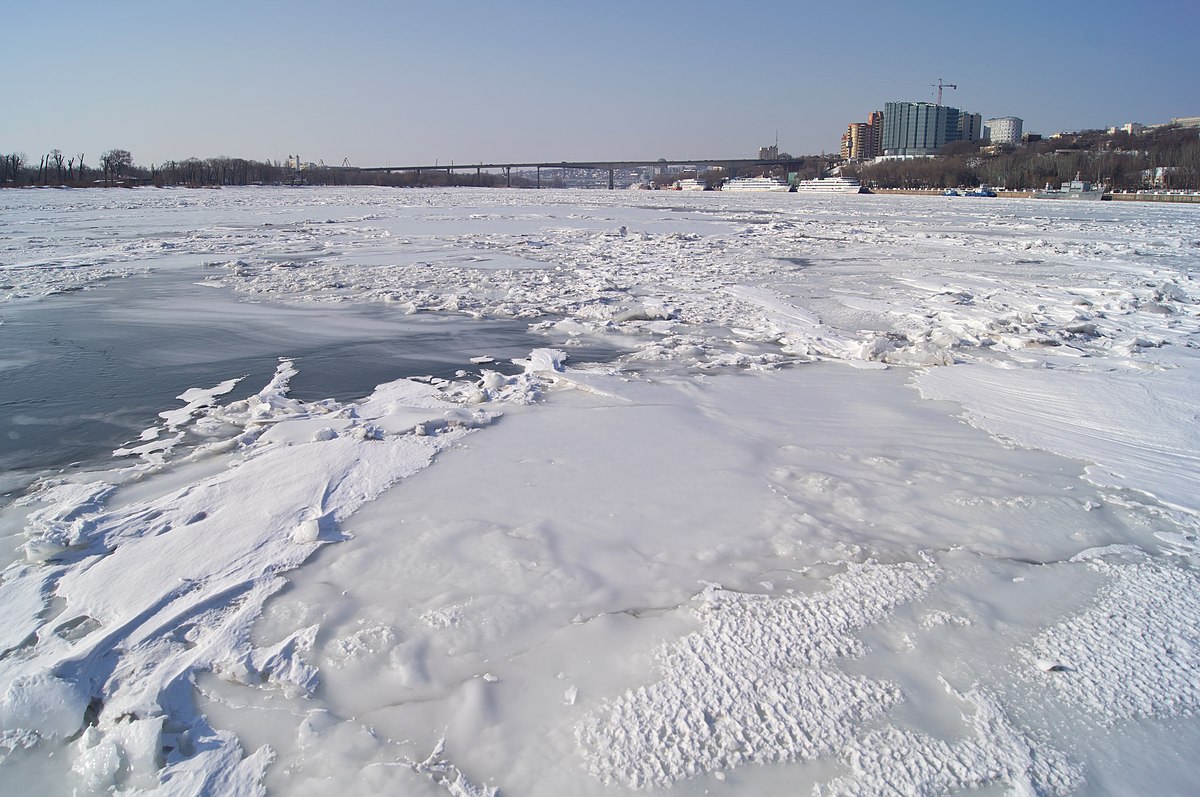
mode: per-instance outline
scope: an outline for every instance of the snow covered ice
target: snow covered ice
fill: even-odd
[[[5,476],[0,516],[0,778],[8,789],[49,793],[534,795],[707,794],[1193,794],[1200,705],[1200,425],[1200,217],[1192,206],[775,194],[250,188],[215,191],[0,191],[0,429],[15,448],[39,428],[75,441],[114,412],[50,414],[56,396],[5,395],[5,385],[60,385],[97,404],[150,353],[155,330],[218,324],[255,341],[253,353],[184,338],[156,366],[204,366],[149,411],[126,407],[140,425],[85,456],[27,447]],[[72,382],[36,382],[53,349],[26,344],[44,321],[80,310],[81,296],[114,305],[110,319],[147,339]],[[380,340],[316,382],[319,347],[364,335]],[[355,370],[380,376],[355,392],[346,380]],[[436,318],[442,334],[404,337]],[[150,290],[166,312],[136,299]]]

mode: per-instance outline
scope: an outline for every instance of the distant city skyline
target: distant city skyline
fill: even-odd
[[[0,118],[0,152],[23,152],[34,161],[55,147],[95,165],[105,149],[127,148],[139,165],[218,155],[281,161],[297,153],[304,160],[360,166],[546,160],[752,157],[766,143],[796,155],[837,152],[846,126],[891,101],[933,101],[939,78],[959,88],[944,91],[943,103],[989,118],[1020,116],[1026,131],[1043,133],[1165,121],[1200,113],[1193,45],[1197,13],[1190,2],[1149,0],[1136,6],[1099,0],[1082,9],[1020,0],[989,7],[937,0],[916,6],[863,1],[846,20],[827,8],[770,0],[749,6],[699,0],[615,1],[598,6],[544,2],[282,2],[167,4],[127,0],[105,3],[16,0],[5,8],[6,39],[0,65],[9,77]]]

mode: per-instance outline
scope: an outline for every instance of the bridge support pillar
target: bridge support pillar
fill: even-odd
[[[541,168],[539,165],[537,168],[536,184],[536,188],[541,189]]]
[[[609,190],[614,190],[614,174],[615,170],[611,167],[608,171],[608,186]]]
[[[506,187],[510,189],[512,185],[511,178],[511,166],[505,166],[504,170],[506,182]]]

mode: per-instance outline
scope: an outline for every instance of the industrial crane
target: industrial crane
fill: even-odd
[[[944,84],[940,77],[937,84],[929,84],[933,87],[937,88],[937,105],[941,107],[942,101],[942,96],[943,88],[949,88],[956,89],[958,88],[956,84]]]

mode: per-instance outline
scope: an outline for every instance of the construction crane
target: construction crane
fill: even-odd
[[[942,96],[943,88],[948,88],[957,89],[958,88],[956,84],[945,84],[940,77],[937,84],[930,84],[931,87],[937,88],[937,105],[942,106]]]

